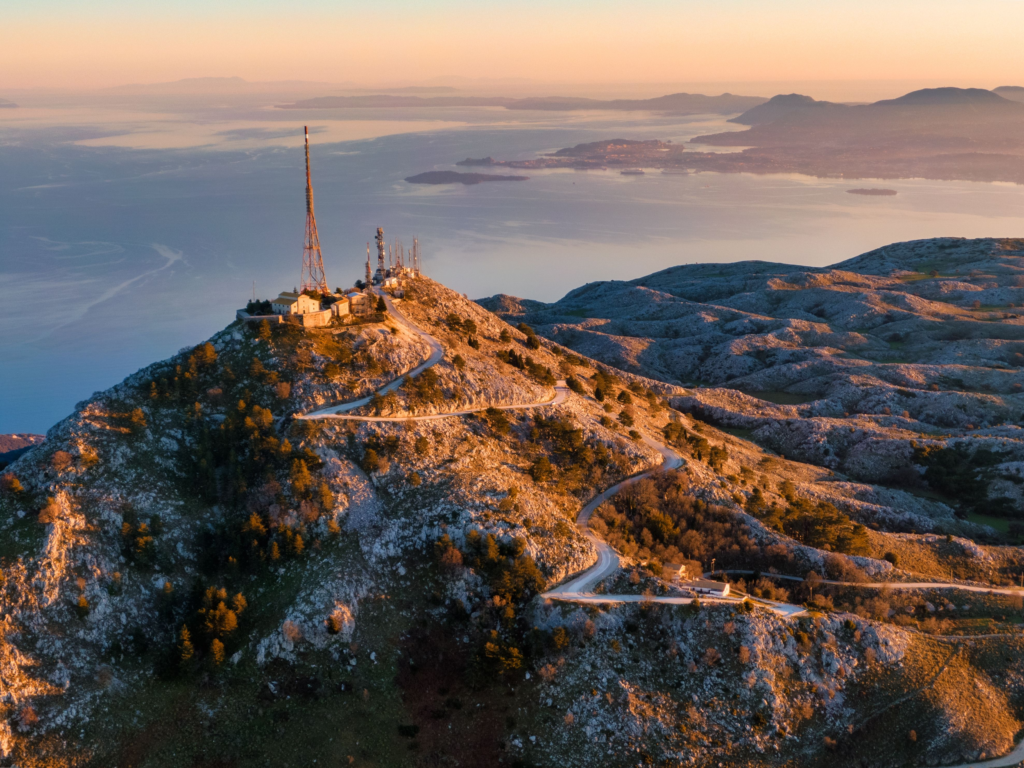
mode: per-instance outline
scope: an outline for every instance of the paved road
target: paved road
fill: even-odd
[[[1011,595],[1024,595],[1024,590],[1016,587],[1009,588],[974,585],[968,585],[946,582],[847,582],[822,579],[820,583],[834,585],[856,587],[871,589],[915,590],[932,589],[949,589],[988,594]],[[802,577],[762,572],[761,575],[768,578],[793,581],[804,581]],[[754,572],[750,570],[730,569],[724,570],[718,569],[713,573],[718,574],[752,575]],[[714,575],[709,573],[704,576]]]
[[[323,419],[339,419],[370,422],[394,422],[427,421],[467,415],[484,411],[492,407],[501,410],[527,409],[560,404],[568,397],[568,388],[563,380],[557,382],[551,397],[532,403],[516,405],[481,406],[438,414],[399,416],[358,416],[348,415],[349,411],[368,405],[372,396],[299,415],[295,418],[306,420]],[[432,351],[425,361],[407,373],[379,389],[376,393],[382,395],[399,388],[404,382],[405,376],[414,377],[444,359],[444,348],[438,340],[415,325],[396,308],[390,296],[384,294],[385,301],[393,318],[408,330],[421,338]]]
[[[947,766],[942,768],[1011,768],[1018,765],[1024,761],[1024,740],[1022,740],[1012,751],[1003,757],[951,766]]]
[[[595,564],[569,582],[544,593],[543,597],[554,599],[571,599],[571,597],[586,597],[588,602],[593,602],[592,598],[601,597],[603,602],[614,602],[605,595],[598,596],[591,594],[591,590],[600,582],[616,571],[620,565],[617,553],[605,542],[590,530],[589,521],[593,513],[599,506],[625,488],[658,471],[675,468],[681,465],[682,458],[671,449],[644,436],[644,442],[662,454],[664,462],[657,468],[626,479],[599,494],[580,510],[576,522],[584,536],[588,538],[597,552],[598,558]],[[624,599],[620,602],[631,601]],[[633,596],[621,596],[627,598]]]
[[[663,462],[659,467],[624,480],[601,493],[584,506],[576,518],[577,525],[599,554],[595,564],[569,581],[542,594],[543,598],[570,602],[608,604],[650,601],[663,604],[684,605],[692,603],[694,598],[685,597],[595,594],[591,591],[599,583],[613,574],[620,566],[619,558],[613,548],[595,534],[589,527],[589,521],[594,511],[603,503],[625,488],[658,472],[676,468],[682,464],[682,459],[674,450],[648,437],[643,437],[644,442],[662,454]],[[799,606],[765,600],[761,601],[767,608],[785,616],[795,616],[805,613],[805,609]],[[701,602],[740,603],[742,598],[705,598]]]
[[[425,361],[410,371],[406,375],[414,377],[444,359],[444,348],[438,340],[415,325],[402,313],[395,306],[390,296],[382,293],[389,312],[394,320],[426,343],[430,350],[430,354]],[[352,410],[368,405],[371,400],[372,395],[361,399],[327,407],[319,410],[295,416],[299,419],[315,419],[337,417]],[[403,375],[381,388],[377,393],[382,395],[397,389],[403,384],[405,376]],[[361,420],[382,420],[368,417],[346,417]]]

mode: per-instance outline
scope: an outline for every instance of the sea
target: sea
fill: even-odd
[[[411,185],[403,178],[429,170],[458,170],[454,163],[468,157],[527,158],[584,142],[615,138],[685,141],[703,133],[743,129],[719,116],[677,117],[642,113],[516,114],[502,109],[339,114],[282,110],[267,104],[223,111],[73,103],[0,109],[0,432],[42,432],[71,413],[76,404],[146,365],[204,340],[234,320],[236,310],[253,297],[272,298],[300,281],[305,208],[302,127],[310,124],[315,208],[328,283],[344,289],[362,276],[368,244],[378,226],[408,247],[418,237],[424,273],[473,299],[503,293],[549,302],[590,281],[632,279],[681,263],[757,260],[824,266],[893,242],[940,236],[1024,236],[1024,186],[960,182],[821,179],[795,175],[697,174],[624,176],[617,171],[539,170],[526,181],[449,186]],[[895,189],[897,196],[873,197],[846,193],[861,186]]]

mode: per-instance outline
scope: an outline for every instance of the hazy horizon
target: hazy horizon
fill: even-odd
[[[0,39],[0,90],[36,87],[93,88],[211,76],[238,76],[251,81],[290,80],[376,84],[458,78],[594,84],[850,81],[890,81],[995,87],[1024,80],[1024,63],[1018,53],[1017,32],[1024,24],[1024,3],[984,0],[967,5],[950,0],[890,2],[784,0],[768,5],[750,0],[722,4],[703,0],[684,3],[648,2],[624,10],[614,2],[541,4],[535,2],[474,4],[464,0],[448,0],[423,6],[407,2],[376,4],[358,0],[339,7],[321,0],[305,0],[283,9],[269,0],[243,4],[233,0],[185,0],[170,6],[123,0],[101,0],[74,9],[61,0],[8,3]]]

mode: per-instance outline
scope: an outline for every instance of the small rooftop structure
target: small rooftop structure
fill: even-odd
[[[348,296],[343,296],[335,300],[330,307],[333,316],[338,317],[350,314],[351,310],[351,303]]]
[[[698,561],[692,560],[682,560],[678,562],[664,564],[663,569],[663,578],[670,581],[686,581],[692,579],[698,578],[702,576],[702,566]]]

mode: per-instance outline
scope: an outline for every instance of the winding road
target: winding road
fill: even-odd
[[[1024,740],[1021,740],[1011,752],[1002,757],[945,767],[946,768],[1011,768],[1018,765],[1024,761]]]
[[[655,473],[677,468],[682,465],[682,458],[670,447],[645,436],[644,442],[663,456],[663,463],[658,467],[623,480],[599,494],[580,510],[576,522],[582,533],[592,544],[598,555],[596,563],[570,580],[541,594],[541,598],[571,602],[594,604],[615,604],[635,602],[652,602],[676,605],[688,605],[696,598],[676,596],[651,596],[631,594],[598,594],[593,592],[594,587],[617,571],[620,566],[619,558],[614,549],[594,533],[589,527],[589,521],[595,509],[625,488]],[[784,616],[791,617],[806,613],[805,609],[800,606],[764,600],[759,602],[765,607]],[[704,597],[704,602],[741,603],[743,598],[720,598]]]
[[[597,508],[624,488],[658,472],[677,468],[683,464],[682,457],[669,447],[645,435],[644,443],[661,454],[664,460],[660,466],[621,481],[599,494],[580,510],[576,522],[582,533],[591,543],[598,555],[595,564],[578,574],[569,581],[542,594],[541,598],[578,603],[612,604],[651,601],[664,604],[685,605],[693,602],[693,597],[653,596],[626,594],[598,594],[593,592],[594,587],[620,569],[620,561],[615,550],[589,529],[589,519]],[[371,396],[297,415],[298,419],[309,420],[332,419],[371,422],[396,422],[427,421],[468,415],[492,408],[503,410],[520,410],[559,405],[567,399],[569,391],[564,381],[557,381],[552,397],[537,402],[513,405],[483,406],[438,414],[399,416],[351,416],[350,411],[370,404]],[[396,308],[390,296],[382,294],[393,319],[428,345],[431,353],[426,360],[405,374],[376,391],[382,395],[395,390],[401,386],[406,376],[413,377],[444,359],[444,348],[438,340],[417,326]],[[803,607],[759,599],[758,604],[784,616],[797,616],[806,612]],[[741,603],[742,597],[704,597],[704,602]]]
[[[297,419],[307,420],[326,419],[339,419],[369,422],[396,422],[427,421],[468,415],[494,408],[502,410],[528,409],[561,404],[568,397],[568,389],[564,381],[558,381],[550,398],[532,403],[513,405],[483,406],[436,414],[400,416],[358,416],[350,415],[350,411],[370,404],[373,395],[356,400],[297,415]],[[430,349],[430,353],[426,360],[402,376],[397,378],[378,390],[375,394],[382,395],[398,389],[404,382],[406,376],[414,377],[444,359],[444,348],[438,340],[418,327],[396,308],[390,296],[382,294],[389,311],[394,320],[425,342]]]

